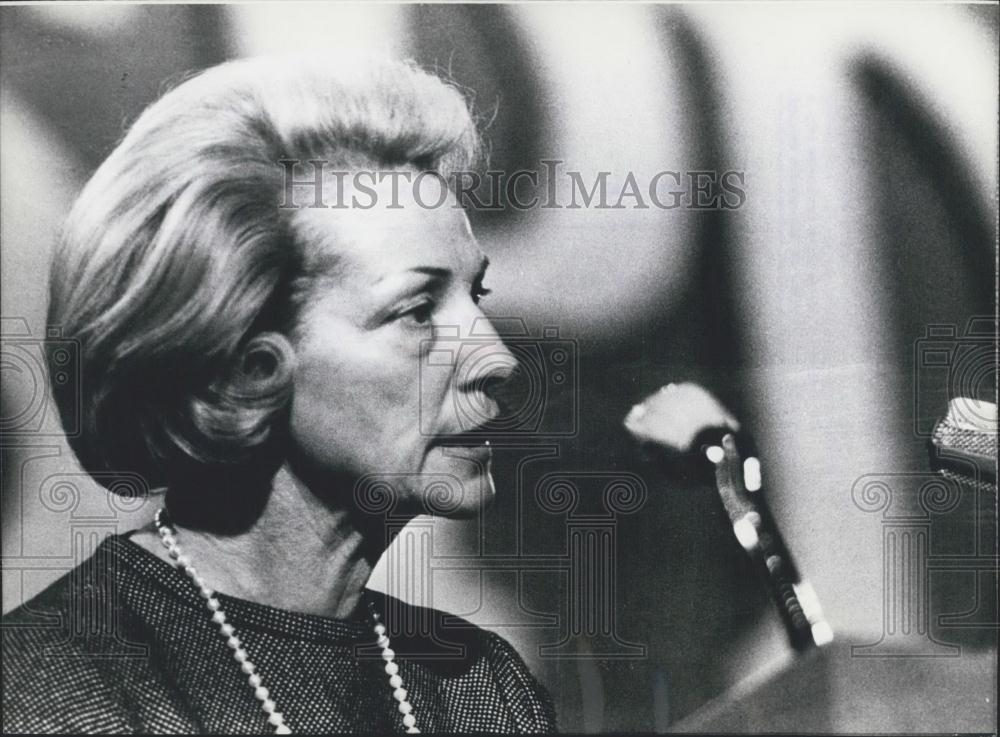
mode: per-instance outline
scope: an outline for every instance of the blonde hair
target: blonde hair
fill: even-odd
[[[290,393],[291,370],[285,356],[266,340],[265,331],[291,332],[298,312],[293,287],[309,279],[302,244],[291,221],[293,212],[279,207],[284,198],[283,160],[321,159],[347,166],[411,167],[443,174],[472,163],[480,145],[467,103],[458,89],[410,63],[324,56],[246,59],[222,64],[184,82],[146,109],[85,187],[67,219],[51,272],[49,322],[80,345],[81,387],[53,387],[60,413],[80,412],[82,432],[69,440],[83,467],[90,472],[140,472],[153,487],[196,483],[244,468],[273,473],[279,461],[261,450],[276,445]]]

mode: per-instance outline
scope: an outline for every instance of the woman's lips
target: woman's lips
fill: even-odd
[[[475,445],[450,445],[443,443],[439,446],[446,457],[456,457],[474,461],[485,462],[491,460],[492,456],[492,451],[488,439]]]

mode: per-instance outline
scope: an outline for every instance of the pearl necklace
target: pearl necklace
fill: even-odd
[[[154,514],[154,522],[162,542],[170,557],[196,585],[212,616],[212,621],[219,626],[219,632],[233,652],[234,658],[240,665],[256,698],[261,702],[261,708],[268,716],[268,721],[275,729],[275,734],[292,734],[290,728],[285,724],[283,716],[270,696],[268,689],[263,684],[263,680],[235,632],[233,626],[226,621],[226,616],[214,592],[198,574],[190,559],[183,554],[176,541],[176,528],[167,520],[165,510],[161,508]],[[393,691],[407,733],[419,733],[412,705],[407,701],[408,694],[398,673],[398,665],[394,662],[395,652],[391,649],[385,626],[381,623],[379,613],[370,604],[370,613],[374,623],[373,628],[385,664],[384,669],[389,678],[389,684]]]

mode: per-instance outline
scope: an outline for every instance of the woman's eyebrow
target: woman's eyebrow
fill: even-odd
[[[421,266],[411,268],[408,271],[422,274],[443,280],[447,280],[453,276],[453,272],[451,269],[442,267]],[[474,281],[482,280],[488,267],[490,262],[487,256],[483,256],[481,260],[479,268],[475,277]]]
[[[420,267],[415,267],[408,270],[409,271],[423,274],[440,279],[446,280],[452,276],[452,272],[451,269],[439,267],[422,266]]]
[[[395,286],[400,279],[405,280],[408,275],[419,275],[426,276],[435,282],[447,282],[451,277],[453,272],[449,269],[444,267],[420,266],[405,269],[397,271],[379,274],[372,284],[378,287],[388,281]]]

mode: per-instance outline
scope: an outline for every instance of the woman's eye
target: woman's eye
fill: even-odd
[[[401,313],[400,318],[412,324],[423,326],[430,323],[433,314],[434,306],[434,302],[423,302]]]
[[[479,304],[483,298],[487,296],[492,293],[492,290],[484,287],[480,285],[478,285],[473,288],[472,294],[472,298],[475,304]]]

